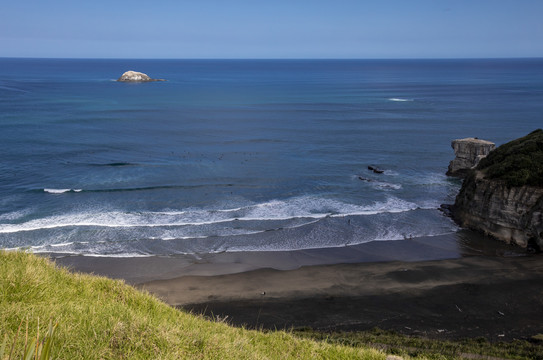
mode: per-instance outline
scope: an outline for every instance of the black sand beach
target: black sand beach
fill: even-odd
[[[456,339],[468,337],[483,337],[495,341],[506,341],[518,338],[528,338],[543,331],[543,255],[525,255],[521,249],[478,236],[470,232],[462,232],[448,236],[394,241],[374,242],[351,247],[283,252],[226,253],[170,258],[149,257],[137,258],[57,257],[55,261],[74,270],[121,278],[156,295],[169,304],[185,310],[221,318],[234,325],[269,329],[310,327],[316,330],[365,330],[377,327],[402,333],[444,339]]]
[[[402,262],[354,264],[309,267],[285,272],[266,270],[215,277],[184,277],[172,280],[147,283],[142,286],[171,303],[187,310],[221,318],[233,324],[266,329],[308,327],[322,331],[346,331],[367,330],[377,327],[402,333],[442,339],[456,339],[481,336],[490,340],[499,341],[528,338],[543,331],[543,262],[541,257],[511,258],[468,257],[460,259],[410,263]]]

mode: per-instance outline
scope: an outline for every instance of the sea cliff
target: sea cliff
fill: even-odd
[[[474,170],[469,171],[455,202],[453,209],[453,217],[461,226],[480,231],[508,243],[514,243],[532,250],[540,250],[543,246],[543,130],[537,130],[524,137],[513,141],[499,147],[482,160]]]
[[[495,144],[489,141],[483,140],[476,138],[467,138],[463,139],[453,140],[451,144],[452,147],[455,152],[456,158],[450,162],[447,173],[447,175],[452,176],[463,177],[467,175],[469,171],[477,166],[482,158],[486,157],[491,151],[495,149]]]

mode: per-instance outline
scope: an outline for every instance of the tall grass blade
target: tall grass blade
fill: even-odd
[[[35,358],[33,359],[37,360],[43,357],[39,354],[43,354],[42,353],[43,344],[39,344],[38,348],[37,349],[37,353],[36,351]]]
[[[24,355],[24,360],[31,360],[34,354],[36,347],[36,340],[33,340],[33,341],[29,347],[27,349]]]
[[[16,335],[11,348],[10,354],[8,358],[8,359],[12,359],[13,354],[17,341],[18,337],[22,324],[23,320],[21,320],[20,324],[17,331]]]
[[[2,344],[0,347],[0,359],[3,359],[4,357],[5,348],[7,343],[7,334],[5,334],[3,343]]]
[[[51,355],[52,345],[53,347],[54,335],[55,331],[58,325],[58,323],[53,326],[52,321],[50,321],[48,332],[46,336],[46,338],[44,342],[42,352],[41,350],[39,359],[42,360],[46,360],[50,359]]]

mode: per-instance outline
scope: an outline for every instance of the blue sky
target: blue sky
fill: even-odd
[[[312,0],[267,1],[249,0],[137,1],[18,0],[4,2],[0,15],[0,57],[145,58],[462,58],[485,57],[543,57],[543,0],[376,0],[372,1]]]

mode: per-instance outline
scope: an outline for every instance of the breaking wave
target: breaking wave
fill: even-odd
[[[48,188],[42,190],[46,193],[55,194],[60,194],[70,192],[76,192],[74,193],[80,192],[83,190],[81,189],[46,189]]]
[[[265,222],[292,221],[302,219],[321,219],[327,217],[342,217],[354,215],[373,215],[381,213],[394,213],[413,210],[420,206],[391,196],[385,202],[378,202],[368,205],[349,204],[338,200],[313,197],[298,197],[286,200],[274,200],[267,202],[228,209],[196,209],[157,211],[126,212],[122,211],[90,211],[58,215],[30,220],[25,222],[17,223],[0,224],[0,233],[12,233],[59,228],[90,227],[125,228],[178,227],[214,225],[224,223],[239,222]],[[56,194],[78,190],[66,189],[48,189],[50,193]]]
[[[414,100],[415,99],[401,98],[390,98],[387,100],[397,102],[413,102]]]

